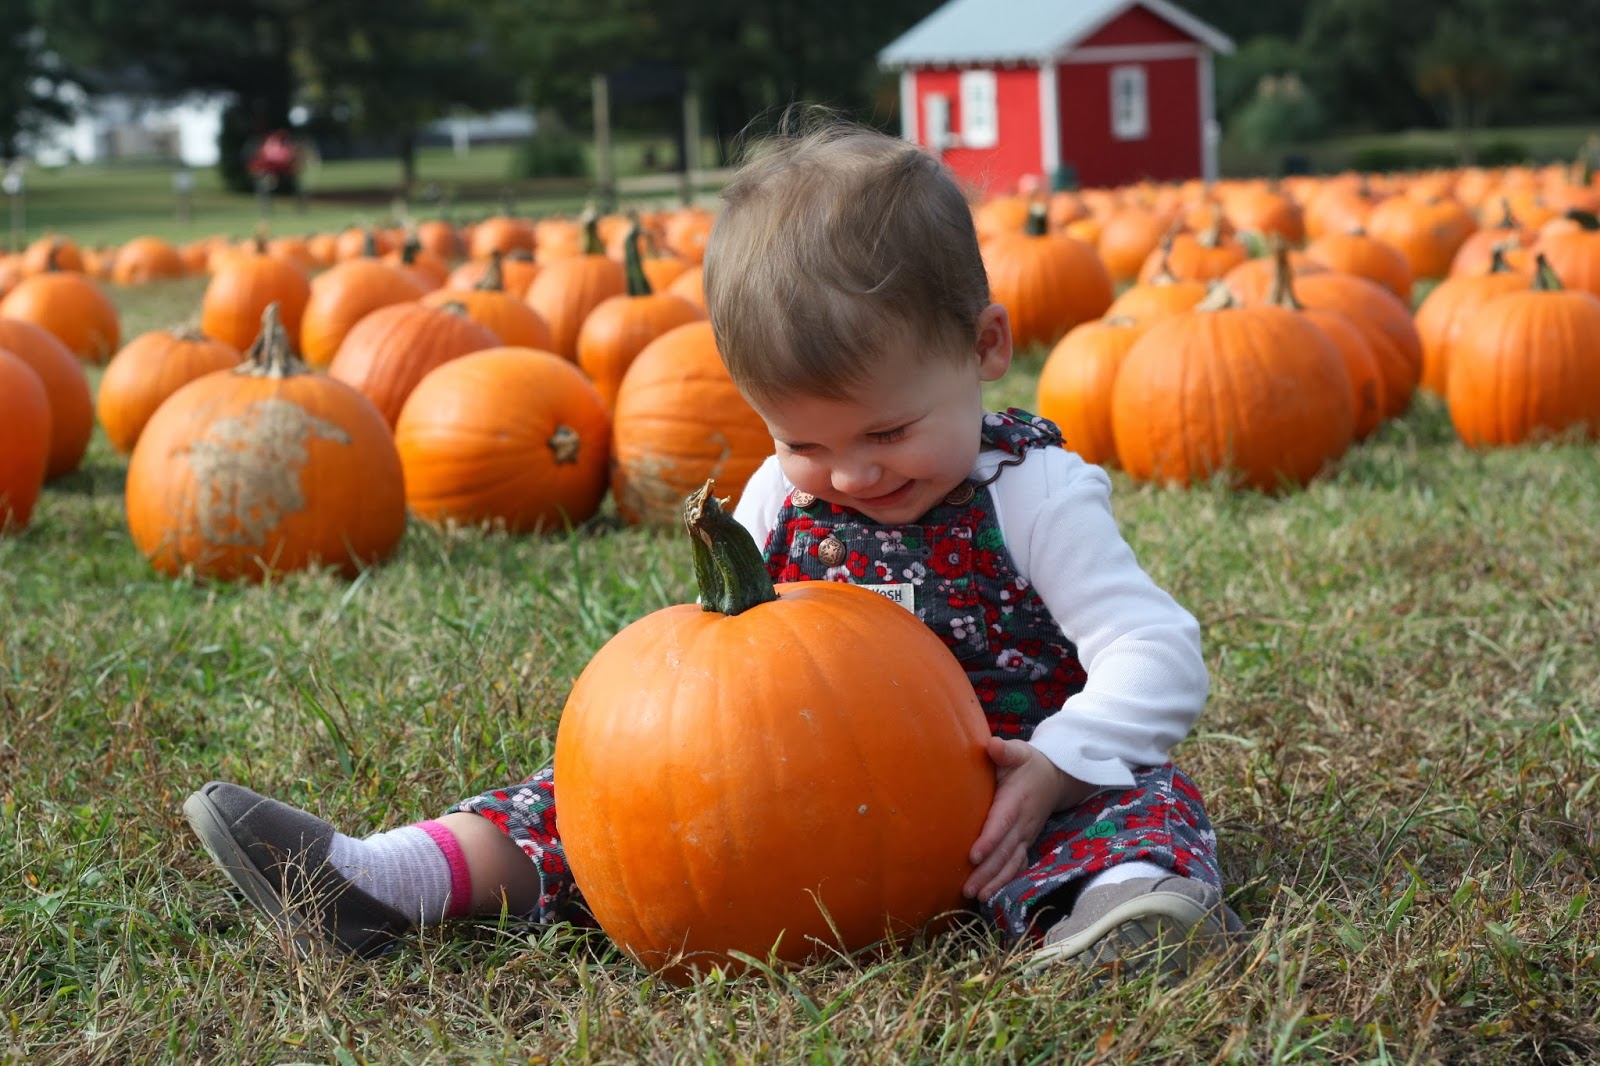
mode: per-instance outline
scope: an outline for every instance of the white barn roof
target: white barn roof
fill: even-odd
[[[1226,35],[1165,0],[950,0],[878,53],[880,67],[898,67],[1003,62],[1037,63],[1062,56],[1127,9],[1140,5],[1218,53],[1232,53],[1235,45]]]

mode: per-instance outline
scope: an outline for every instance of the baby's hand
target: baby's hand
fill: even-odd
[[[1065,774],[1035,747],[1022,741],[990,737],[986,752],[997,768],[997,791],[983,829],[969,856],[975,868],[963,885],[964,896],[982,901],[996,893],[1027,867],[1027,853],[1050,814],[1079,803],[1093,792],[1093,787]]]

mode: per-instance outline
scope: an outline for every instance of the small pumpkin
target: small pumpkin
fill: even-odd
[[[498,251],[491,256],[490,266],[474,289],[447,288],[435,289],[420,300],[426,306],[441,307],[449,303],[459,304],[467,316],[496,335],[502,345],[549,350],[551,343],[549,328],[534,310],[518,297],[504,289],[502,270],[504,258]]]
[[[93,432],[94,421],[93,404],[87,376],[78,358],[49,332],[32,323],[16,319],[0,318],[0,348],[10,352],[32,368],[44,386],[51,412],[51,437],[45,479],[49,481],[78,470]]]
[[[0,347],[0,533],[20,532],[29,525],[45,476],[51,450],[51,409],[45,388],[37,373],[18,356]]]
[[[452,270],[446,282],[446,289],[465,291],[483,287],[492,268],[499,273],[498,283],[490,283],[490,287],[497,287],[520,299],[524,298],[528,288],[541,269],[541,265],[525,252],[514,252],[508,255],[492,256],[486,259],[465,261]]]
[[[994,236],[981,247],[993,300],[1005,306],[1010,315],[1013,340],[1019,346],[1055,344],[1071,327],[1104,314],[1113,301],[1112,279],[1095,248],[1066,234],[1048,232],[1046,204],[1041,201],[1032,205],[1024,229],[1019,233]]]
[[[111,445],[121,453],[130,454],[150,417],[169,396],[188,383],[207,374],[236,367],[244,357],[236,347],[191,329],[151,330],[133,339],[113,357],[101,380],[94,409]]]
[[[497,347],[471,353],[443,364],[426,375],[408,397],[396,423],[395,438],[404,472],[407,503],[414,515],[433,524],[499,525],[511,532],[559,529],[583,523],[597,511],[606,492],[610,444],[610,418],[596,390],[577,367],[549,352],[517,347]]]
[[[600,649],[575,682],[560,719],[554,754],[563,849],[584,901],[611,939],[640,964],[680,984],[713,967],[742,970],[733,953],[796,964],[825,953],[853,951],[944,919],[964,908],[960,887],[971,870],[968,853],[993,800],[994,774],[984,754],[989,732],[970,682],[953,655],[912,613],[865,589],[838,582],[771,583],[757,545],[712,494],[709,481],[679,509],[692,547],[701,603],[662,608],[629,625]],[[782,670],[773,670],[773,647],[782,647]]]
[[[249,249],[236,251],[220,260],[202,296],[199,327],[202,333],[240,352],[247,350],[257,339],[265,307],[276,303],[280,322],[292,337],[299,335],[304,312],[310,298],[311,284],[305,272],[291,262],[270,253],[267,242],[258,236]]]
[[[632,362],[647,344],[670,329],[705,317],[701,309],[673,294],[655,292],[644,273],[640,247],[641,231],[636,222],[628,233],[624,254],[624,266],[627,282],[626,293],[603,300],[585,319],[577,337],[577,363],[593,382],[608,410],[613,406],[623,377]]]
[[[369,400],[341,382],[310,372],[292,354],[275,306],[268,306],[257,342],[237,369],[205,375],[180,388],[151,416],[130,457],[126,485],[126,509],[131,538],[157,571],[175,576],[186,571],[215,580],[258,580],[293,571],[326,565],[349,576],[392,555],[405,529],[405,504],[400,461],[388,426]]]
[[[133,285],[183,276],[186,271],[178,249],[163,238],[145,235],[131,239],[119,249],[112,264],[110,280],[118,285]]]
[[[116,307],[97,282],[80,272],[47,268],[22,280],[0,302],[0,316],[26,320],[46,329],[82,360],[94,363],[106,363],[120,344],[120,320]]]
[[[351,386],[371,400],[389,425],[393,426],[409,394],[430,370],[468,353],[499,346],[501,338],[468,317],[459,303],[435,307],[413,302],[395,304],[372,311],[349,330],[327,370],[330,376]]]
[[[1409,307],[1411,302],[1414,281],[1410,264],[1398,249],[1359,228],[1343,233],[1327,234],[1310,243],[1305,250],[1306,255],[1334,270],[1368,278],[1392,292]]]
[[[373,311],[396,304],[418,301],[426,291],[416,279],[374,258],[355,258],[340,262],[312,280],[298,336],[301,355],[312,367],[327,367],[333,360],[347,334],[356,324]]]
[[[1124,356],[1149,325],[1129,318],[1111,316],[1077,325],[1053,348],[1043,366],[1037,385],[1037,411],[1060,427],[1067,446],[1088,462],[1109,465],[1117,463],[1112,423],[1111,397],[1116,375]]]
[[[1488,301],[1499,295],[1529,288],[1529,275],[1510,266],[1504,249],[1496,248],[1488,271],[1472,276],[1450,276],[1431,289],[1417,310],[1414,321],[1423,349],[1423,367],[1419,387],[1439,397],[1446,395],[1449,369],[1449,351],[1456,338],[1460,336],[1468,320]]]
[[[682,499],[710,477],[734,487],[733,498],[774,448],[765,423],[737,390],[721,359],[710,322],[698,321],[674,328],[650,343],[639,353],[624,377],[614,406],[611,487],[619,514],[626,523],[665,526],[677,521]]]
[[[496,251],[502,255],[517,251],[532,253],[535,246],[534,228],[525,220],[503,215],[488,217],[477,224],[473,231],[468,248],[468,259],[486,259]]]
[[[627,284],[623,265],[605,255],[597,230],[597,219],[591,215],[585,222],[586,243],[582,254],[561,258],[545,264],[527,289],[525,300],[539,314],[551,331],[551,351],[571,360],[576,360],[578,335],[584,321],[592,310],[607,298],[626,293]]]
[[[1450,345],[1446,395],[1451,421],[1462,441],[1473,447],[1515,445],[1575,430],[1590,440],[1600,436],[1600,361],[1595,358],[1596,339],[1600,337],[1600,297],[1583,290],[1565,289],[1547,260],[1540,256],[1532,288],[1496,296],[1471,315]]]

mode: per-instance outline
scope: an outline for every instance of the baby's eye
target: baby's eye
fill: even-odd
[[[869,438],[878,443],[888,443],[905,438],[908,426],[901,426],[892,429],[870,433]]]
[[[785,443],[784,448],[789,454],[802,456],[809,454],[814,451],[815,446],[811,444],[797,444]]]

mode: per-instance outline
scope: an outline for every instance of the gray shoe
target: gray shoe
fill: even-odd
[[[1174,875],[1161,878],[1138,878],[1090,889],[1081,894],[1070,914],[1048,930],[1042,947],[1029,958],[1025,966],[1030,972],[1067,959],[1099,977],[1117,971],[1129,977],[1155,967],[1164,983],[1175,982],[1202,960],[1223,954],[1242,936],[1244,924],[1222,901],[1220,891],[1198,880]]]
[[[356,956],[369,957],[385,952],[399,935],[414,927],[406,915],[361,890],[326,862],[334,827],[313,815],[234,784],[212,781],[185,800],[184,813],[209,855],[249,901],[288,931],[301,953],[311,952],[317,942],[328,943]]]

